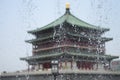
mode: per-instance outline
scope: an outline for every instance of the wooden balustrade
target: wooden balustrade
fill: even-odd
[[[71,44],[63,44],[59,45],[53,45],[55,46],[51,45],[52,46],[48,45],[47,46],[42,48],[43,47],[39,48],[39,46],[37,49],[33,49],[33,52],[37,52],[47,50],[58,48],[63,47],[72,47],[82,49],[86,49],[97,50],[98,49],[104,51],[106,49],[102,48],[98,48],[93,46],[82,46]]]

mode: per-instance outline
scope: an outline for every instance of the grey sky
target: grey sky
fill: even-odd
[[[115,38],[113,40],[113,41],[108,42],[106,45],[106,52],[107,54],[116,55],[120,56],[120,21],[120,0],[0,0],[0,72],[3,71],[12,71],[19,70],[27,68],[27,64],[23,61],[20,61],[19,59],[20,57],[24,57],[28,55],[31,55],[31,45],[24,42],[24,41],[29,39],[34,38],[34,37],[28,34],[27,35],[27,31],[41,27],[51,22],[57,18],[64,14],[65,10],[65,3],[68,2],[70,3],[71,9],[71,13],[75,15],[77,17],[89,23],[96,25],[101,25],[99,26],[110,28],[110,31],[106,33],[105,37],[106,36]],[[101,20],[100,17],[100,16],[102,16]]]

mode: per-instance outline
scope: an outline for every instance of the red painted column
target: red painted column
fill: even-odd
[[[73,61],[71,61],[71,69],[73,69]]]
[[[62,63],[61,61],[60,63],[60,69],[62,69],[63,68]]]
[[[67,61],[65,61],[65,70],[67,67]]]

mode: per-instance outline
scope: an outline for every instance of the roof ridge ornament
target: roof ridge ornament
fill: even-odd
[[[70,5],[67,1],[66,5],[66,9],[69,9],[70,7]]]
[[[66,14],[70,14],[70,10],[69,12],[70,8],[70,3],[67,2],[66,5]]]

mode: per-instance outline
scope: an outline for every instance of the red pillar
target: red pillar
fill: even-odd
[[[71,69],[73,69],[73,61],[71,61]]]

